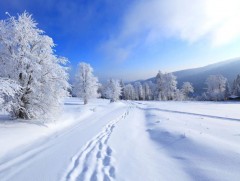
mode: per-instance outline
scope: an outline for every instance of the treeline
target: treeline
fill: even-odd
[[[123,81],[118,82],[120,87],[122,92],[119,98],[125,100],[148,100],[167,101],[171,100],[180,101],[188,100],[207,101],[221,101],[228,100],[232,98],[240,97],[240,76],[239,74],[231,85],[226,78],[221,75],[210,75],[206,80],[206,87],[202,88],[206,91],[201,95],[194,94],[194,86],[189,82],[184,82],[179,90],[177,87],[177,77],[171,73],[167,73],[163,74],[160,70],[153,81],[146,81],[140,82],[140,81],[132,83],[124,84]],[[107,98],[107,94],[105,92],[107,85],[101,86],[99,91],[101,94],[102,98]]]
[[[194,89],[193,85],[189,82],[184,82],[180,89],[177,88],[177,77],[170,73],[162,73],[160,70],[153,81],[147,81],[130,83],[126,84],[122,81],[111,79],[106,84],[102,85],[99,83],[97,77],[94,76],[92,67],[88,64],[84,63],[80,63],[77,70],[75,82],[73,86],[73,95],[83,98],[85,105],[88,101],[88,99],[95,97],[107,98],[114,102],[120,99],[123,100],[148,100],[167,101],[171,100],[178,101],[190,100],[211,101],[221,101],[228,100],[231,96],[235,97],[240,96],[240,75],[238,75],[231,86],[228,82],[226,78],[221,75],[211,75],[207,78],[206,83],[205,91],[202,95],[198,95],[194,94]]]

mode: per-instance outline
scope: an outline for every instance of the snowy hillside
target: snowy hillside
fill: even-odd
[[[64,111],[55,122],[47,123],[36,121],[9,121],[6,115],[2,113],[0,119],[0,175],[1,181],[63,181],[67,180],[106,181],[110,180],[129,181],[137,180],[141,181],[176,180],[225,180],[238,181],[240,177],[240,124],[239,103],[229,102],[176,102],[126,101],[111,103],[107,100],[91,100],[88,105],[83,105],[83,101],[76,98],[70,98],[65,101]]]
[[[240,59],[238,58],[234,58],[236,59],[232,59],[213,64],[202,67],[190,69],[183,70],[172,72],[177,78],[179,88],[182,86],[183,82],[189,82],[193,84],[195,91],[195,93],[200,94],[205,91],[205,90],[207,86],[205,83],[208,76],[213,75],[218,75],[220,74],[227,78],[227,79],[231,84],[233,81],[240,72],[239,68],[240,64]],[[155,81],[155,77],[151,78],[146,80],[147,81]],[[144,82],[146,81],[141,81]]]
[[[202,93],[206,87],[206,86],[205,82],[208,76],[212,75],[216,75],[220,74],[227,78],[230,83],[234,82],[233,81],[240,72],[239,68],[238,68],[240,65],[240,61],[239,57],[234,59],[228,60],[198,68],[192,69],[183,70],[174,72],[173,74],[179,78],[177,78],[179,85],[180,86],[181,86],[183,82],[189,81],[190,82],[194,85],[196,92]]]

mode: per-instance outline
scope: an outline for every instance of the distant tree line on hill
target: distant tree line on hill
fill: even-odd
[[[194,89],[193,85],[189,82],[184,82],[180,89],[177,88],[177,78],[171,73],[162,73],[160,70],[156,76],[155,81],[149,81],[141,83],[142,82],[137,82],[125,84],[120,80],[119,86],[121,87],[122,92],[118,99],[129,100],[148,100],[167,101],[171,100],[178,101],[194,100],[203,101],[221,101],[228,100],[233,97],[240,97],[240,75],[237,76],[232,85],[230,85],[226,78],[221,75],[211,75],[207,78],[206,83],[205,92],[201,95],[197,95],[199,96],[194,95]],[[99,90],[101,94],[102,98],[107,98],[106,94],[104,90],[106,89],[107,85],[102,85]]]

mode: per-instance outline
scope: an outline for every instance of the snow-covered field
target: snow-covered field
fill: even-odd
[[[36,121],[27,122],[9,120],[2,114],[0,118],[0,181],[59,181],[69,180],[103,181],[113,180],[128,181],[191,180],[223,180],[240,181],[240,103],[231,102],[156,102],[124,101],[110,104],[108,100],[93,100],[85,107],[80,99],[70,98],[66,100],[63,113],[59,115],[55,122],[47,123]]]

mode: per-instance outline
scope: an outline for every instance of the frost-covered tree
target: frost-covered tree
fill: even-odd
[[[21,88],[15,81],[5,78],[1,78],[0,76],[0,110],[2,110],[6,111],[11,112],[12,108],[16,102],[17,101],[13,101],[21,94]]]
[[[174,100],[175,98],[176,93],[177,89],[177,85],[176,76],[175,76],[171,73],[166,73],[164,76],[165,81],[164,82],[164,94],[168,101],[169,100]]]
[[[140,82],[136,82],[134,83],[135,95],[136,96],[135,99],[138,100],[143,100],[143,88],[141,83]]]
[[[156,86],[157,88],[156,84],[151,81],[146,82],[148,83],[150,90],[150,100],[156,100],[155,94],[156,90]]]
[[[121,87],[119,81],[117,80],[110,79],[109,82],[106,87],[106,93],[105,93],[107,98],[110,99],[110,102],[117,102],[115,101],[119,100],[120,97],[122,93]]]
[[[21,87],[21,94],[14,101],[15,103],[11,111],[12,116],[25,119],[38,118],[48,118],[60,109],[63,98],[68,95],[67,89],[69,85],[67,81],[68,79],[67,69],[62,66],[68,61],[64,58],[56,56],[53,49],[55,45],[49,36],[45,35],[43,31],[37,28],[37,24],[29,13],[24,12],[24,13],[15,17],[9,17],[8,19],[0,21],[0,77],[12,79],[14,81]]]
[[[189,95],[189,93],[193,93],[194,91],[194,89],[191,83],[189,82],[184,82],[182,86],[181,91],[184,97],[184,99],[187,99]]]
[[[225,97],[224,95],[225,100],[229,99],[229,98],[232,94],[231,93],[231,89],[228,81],[227,80],[226,84]]]
[[[206,82],[207,86],[207,95],[210,101],[211,100],[216,101],[220,100],[224,100],[226,87],[227,79],[221,75],[211,75],[207,78]]]
[[[134,100],[135,98],[135,92],[134,88],[132,84],[127,84],[124,88],[124,92],[123,92],[125,100]]]
[[[164,75],[160,70],[156,76],[156,85],[154,93],[154,99],[157,100],[166,100],[165,93],[164,95],[164,90],[165,80]]]
[[[121,89],[122,95],[121,93],[120,99],[125,99],[124,95],[124,91],[125,85],[122,79],[120,82]]]
[[[84,104],[87,104],[89,99],[92,98],[98,97],[98,86],[99,88],[98,78],[93,75],[93,69],[89,64],[82,62],[78,64],[78,68],[76,73],[74,87],[74,94],[78,97],[79,97],[83,98],[84,102]]]
[[[143,88],[144,98],[142,99],[147,100],[151,100],[152,96],[152,92],[148,83],[149,82],[145,82],[143,85]]]
[[[177,88],[177,84],[176,77],[171,73],[162,74],[160,70],[156,77],[156,84],[155,95],[155,99],[160,100],[174,100],[175,98]]]
[[[234,80],[232,90],[232,94],[236,96],[240,96],[240,75],[237,75],[237,78]]]

